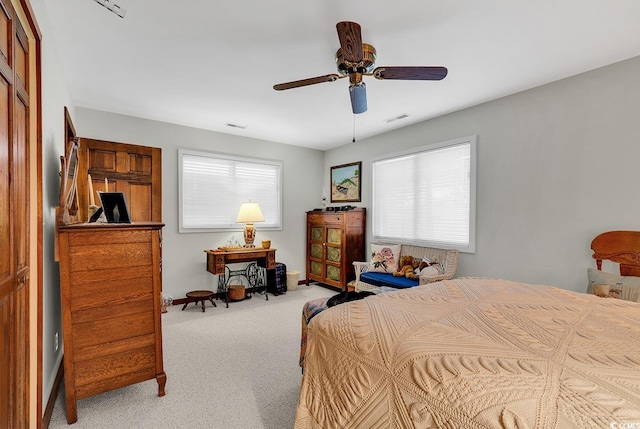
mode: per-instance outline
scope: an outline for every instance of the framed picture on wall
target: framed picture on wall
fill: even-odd
[[[355,162],[332,167],[330,176],[331,184],[331,203],[352,202],[361,202],[361,162]]]

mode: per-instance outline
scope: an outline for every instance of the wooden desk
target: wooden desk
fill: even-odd
[[[230,279],[235,276],[241,276],[247,278],[250,287],[254,290],[264,288],[266,300],[268,300],[267,288],[269,279],[275,279],[276,256],[275,255],[276,249],[257,248],[252,248],[233,250],[205,250],[207,257],[207,271],[214,275],[218,275],[218,294],[224,294],[226,306],[228,307],[228,298],[227,289]],[[255,262],[249,265],[243,270],[232,270],[226,265],[240,262]],[[269,276],[263,271],[258,270],[258,266],[268,271],[274,271]]]

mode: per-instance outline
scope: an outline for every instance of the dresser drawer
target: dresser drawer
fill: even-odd
[[[322,213],[312,213],[308,214],[308,223],[335,223],[344,224],[345,215],[341,213],[337,213],[326,212]]]
[[[119,341],[131,338],[143,337],[150,334],[155,334],[154,315],[153,310],[150,311],[127,315],[127,314],[112,318],[81,323],[76,324],[74,331],[74,361],[80,361],[87,357],[82,356],[81,351],[91,346],[100,345],[106,345],[101,352],[106,355],[113,351],[109,349]]]
[[[75,363],[75,381],[78,398],[84,397],[155,377],[156,373],[156,363],[155,348],[153,344],[132,350],[128,350]]]
[[[107,308],[112,317],[123,304],[145,300],[153,298],[153,278],[151,266],[134,267],[116,271],[118,276],[122,273],[122,278],[113,278],[113,273],[109,270],[89,271],[72,273],[71,277],[74,282],[74,287],[70,289],[70,309],[72,313],[84,310]],[[109,274],[112,278],[106,278]]]
[[[131,243],[122,243],[98,245],[92,244],[71,247],[69,251],[69,257],[72,262],[70,265],[70,272],[85,271],[89,270],[93,271],[102,269],[107,270],[113,270],[114,274],[119,269],[130,267],[138,267],[152,264],[152,252],[149,243],[141,242],[135,242]]]

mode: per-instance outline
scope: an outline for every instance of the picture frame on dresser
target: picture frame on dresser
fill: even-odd
[[[101,201],[103,210],[108,223],[131,223],[129,212],[124,193],[120,192],[99,192],[99,197]]]
[[[361,202],[361,184],[360,180],[362,168],[362,161],[350,163],[331,167],[330,171],[331,199],[331,203],[354,202]]]

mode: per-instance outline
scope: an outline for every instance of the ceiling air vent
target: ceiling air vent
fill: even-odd
[[[399,120],[407,118],[409,116],[405,113],[399,115],[385,120],[386,123],[391,123],[396,121]]]
[[[126,12],[126,10],[121,7],[113,2],[112,0],[94,0],[94,1],[120,17],[124,19]]]

